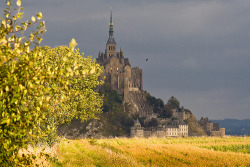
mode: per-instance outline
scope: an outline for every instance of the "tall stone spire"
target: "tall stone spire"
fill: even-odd
[[[113,28],[112,13],[112,8],[110,5],[110,13],[111,11],[110,16],[109,31],[109,38],[107,44],[116,44],[113,34]]]

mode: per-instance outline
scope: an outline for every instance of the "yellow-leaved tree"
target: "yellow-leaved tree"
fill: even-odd
[[[77,43],[73,39],[68,47],[64,46],[60,46],[56,48],[40,47],[39,44],[42,40],[42,34],[46,31],[44,22],[39,20],[43,19],[41,13],[37,13],[36,16],[32,16],[30,21],[20,23],[23,13],[22,14],[21,0],[17,0],[13,5],[11,0],[6,0],[6,7],[3,12],[5,15],[0,17],[1,21],[0,36],[0,144],[0,164],[3,166],[13,166],[30,165],[36,157],[31,154],[20,154],[20,150],[27,148],[32,141],[36,141],[47,136],[56,130],[58,124],[70,121],[74,117],[80,118],[84,121],[90,118],[94,118],[97,113],[101,112],[102,98],[94,89],[103,81],[98,81],[98,78],[101,73],[101,67],[88,57],[84,58],[75,47]],[[37,30],[30,32],[29,37],[25,37],[24,32],[31,26],[38,23]]]
[[[45,73],[43,76],[45,76],[44,88],[46,93],[44,97],[49,106],[48,108],[42,110],[41,116],[45,119],[40,125],[42,131],[48,134],[44,139],[50,145],[54,144],[56,135],[56,130],[59,124],[68,123],[74,118],[78,118],[85,121],[91,118],[96,118],[96,115],[102,111],[101,107],[103,103],[103,99],[96,90],[103,82],[98,80],[99,77],[102,71],[100,65],[95,63],[90,57],[83,57],[84,55],[79,53],[79,49],[75,49],[76,41],[73,39],[70,44],[69,47],[65,46],[59,46],[55,48],[51,48],[46,46],[42,48],[42,54],[47,58],[46,62],[42,68]]]

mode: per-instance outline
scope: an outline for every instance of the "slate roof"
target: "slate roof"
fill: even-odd
[[[107,44],[116,44],[114,37],[110,35],[108,39]]]
[[[131,66],[129,61],[128,58],[124,58],[124,62],[125,66],[127,65]]]

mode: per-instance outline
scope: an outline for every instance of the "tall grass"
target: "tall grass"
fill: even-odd
[[[202,148],[205,148],[217,151],[230,152],[228,151],[235,152],[239,152],[247,154],[250,154],[250,144],[241,145],[237,144],[235,145],[222,145],[206,146],[202,146]]]
[[[249,154],[250,137],[236,137],[214,138],[200,137],[202,138],[187,138],[165,139],[150,138],[148,139],[128,139],[124,138],[120,139],[105,139],[91,140],[87,139],[81,140],[62,140],[61,144],[58,147],[57,155],[59,159],[59,163],[53,165],[56,166],[117,166],[161,166],[250,166],[250,152]]]

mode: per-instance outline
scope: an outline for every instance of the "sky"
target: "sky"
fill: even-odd
[[[250,28],[250,0],[244,0],[135,0],[38,0],[23,0],[24,14],[24,18],[28,19],[37,12],[42,12],[45,23],[47,28],[42,45],[48,45],[52,47],[60,45],[68,45],[72,38],[76,39],[80,51],[96,59],[99,51],[104,52],[106,43],[108,39],[108,34],[110,11],[110,5],[112,5],[114,28],[114,35],[118,48],[122,49],[126,58],[129,58],[131,66],[140,66],[143,71],[143,85],[144,89],[156,97],[162,99],[165,103],[172,95],[180,101],[181,105],[193,112],[197,119],[204,117],[208,117],[211,119],[250,119]],[[4,6],[0,3],[0,9]]]

